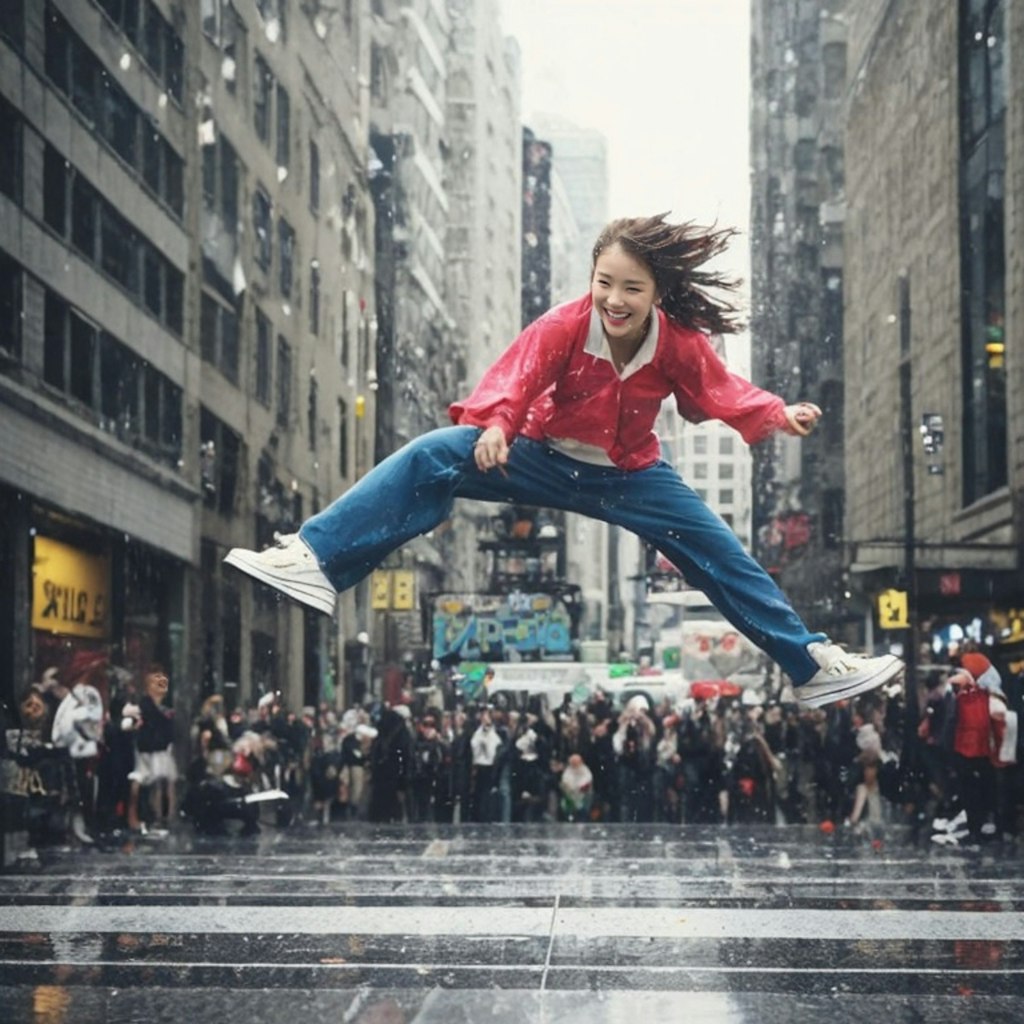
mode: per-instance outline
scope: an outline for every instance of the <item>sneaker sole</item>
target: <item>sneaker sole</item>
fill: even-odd
[[[798,688],[794,691],[800,705],[807,708],[818,708],[874,690],[893,679],[904,667],[902,661],[890,655],[889,661],[870,676],[861,677],[854,681],[844,683],[842,679],[837,679],[835,688],[803,696]]]
[[[268,572],[259,565],[250,563],[247,556],[251,554],[243,549],[234,549],[223,559],[224,563],[233,567],[269,586],[290,598],[302,604],[329,616],[334,616],[337,594],[327,595],[321,586],[309,586],[290,580],[286,583],[277,577]]]

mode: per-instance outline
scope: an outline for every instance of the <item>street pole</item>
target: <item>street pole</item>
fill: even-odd
[[[900,421],[903,463],[904,503],[904,570],[908,615],[908,638],[904,653],[906,670],[903,750],[905,757],[909,753],[918,724],[917,665],[918,641],[918,592],[915,553],[916,549],[914,450],[916,433],[913,420],[912,395],[911,308],[909,277],[905,269],[899,275],[899,331],[900,353],[899,376],[900,398]]]

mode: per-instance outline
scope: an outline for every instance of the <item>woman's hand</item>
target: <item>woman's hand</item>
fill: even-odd
[[[485,472],[496,467],[504,473],[503,467],[508,461],[509,447],[502,429],[496,426],[485,429],[474,445],[474,458],[477,466],[480,470]]]
[[[794,405],[787,405],[784,410],[787,422],[783,429],[788,433],[795,436],[805,437],[812,431],[822,414],[822,410],[816,404],[809,402],[801,402]]]

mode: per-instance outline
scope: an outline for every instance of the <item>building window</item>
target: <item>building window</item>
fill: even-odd
[[[846,65],[847,61],[846,44],[842,42],[826,43],[822,48],[822,60],[824,80],[824,96],[826,100],[834,100],[841,99],[845,91],[846,79]]]
[[[962,341],[963,502],[969,504],[1008,484],[1008,461],[1005,350],[1006,265],[1005,246],[1006,83],[1005,78],[1006,45],[1005,6],[1002,0],[960,0],[960,77],[961,147],[960,158]]]
[[[735,446],[734,437],[727,435],[721,435],[718,440],[718,444],[719,454],[723,456],[730,456],[734,454]]]
[[[61,236],[66,236],[68,202],[67,189],[69,181],[68,166],[62,156],[51,147],[47,146],[44,151],[43,164],[43,221]]]
[[[734,464],[730,462],[726,462],[718,464],[718,480],[730,480],[734,479]]]
[[[97,247],[97,218],[99,203],[99,197],[93,188],[79,175],[73,173],[71,185],[71,241],[80,254],[91,262],[95,262]]]
[[[43,158],[43,216],[46,223],[63,238],[68,239],[81,255],[108,275],[149,312],[174,332],[180,334],[183,326],[184,275],[167,260],[156,246],[132,228],[111,203],[104,198],[55,150],[47,144]]]
[[[106,431],[171,465],[177,466],[181,453],[182,411],[183,390],[142,359],[130,348],[107,332],[101,332],[54,292],[46,291],[44,303],[43,379],[45,383],[74,399],[79,409]]]
[[[253,220],[255,236],[255,252],[254,257],[261,268],[268,271],[272,260],[272,211],[271,200],[261,186],[255,190],[253,197]]]
[[[259,139],[265,143],[269,143],[270,121],[270,108],[274,82],[274,78],[269,66],[261,56],[257,55],[255,59],[255,70],[253,86],[253,122],[255,131]]]
[[[184,162],[140,108],[134,104],[100,60],[71,29],[56,10],[48,4],[45,32],[45,70],[51,82],[95,129],[97,135],[128,167],[133,176],[142,181],[179,219],[184,213]],[[115,11],[117,24],[125,24],[121,13]]]
[[[201,295],[200,337],[202,358],[211,365],[216,366],[228,380],[237,385],[239,376],[239,311],[221,302],[207,291]]]
[[[21,167],[22,153],[22,121],[16,109],[0,95],[0,191],[16,203],[20,203],[22,179]]]
[[[200,421],[200,438],[204,459],[202,471],[205,505],[225,516],[232,516],[235,511],[242,447],[241,437],[204,406],[201,410]]]
[[[842,489],[828,489],[822,493],[822,535],[824,547],[828,549],[836,549],[840,547],[843,539],[844,503],[844,493]]]
[[[719,490],[719,503],[722,505],[732,505],[734,502],[734,492],[732,488],[723,488]]]
[[[338,415],[338,470],[342,479],[347,479],[349,474],[349,459],[348,455],[349,441],[349,431],[348,408],[346,401],[339,398],[337,403]]]
[[[289,94],[283,86],[278,83],[276,93],[276,161],[279,169],[283,168],[287,169],[290,164],[290,103]]]
[[[237,155],[233,147],[223,134],[219,134],[215,144],[202,147],[202,175],[204,208],[219,218],[221,228],[233,238],[238,234],[238,198],[239,164]]]
[[[232,3],[221,0],[201,0],[202,31],[212,43],[220,48],[224,55],[221,70],[226,87],[231,94],[236,92],[239,81],[244,79],[245,71],[244,62],[247,49],[245,42],[245,26]]]
[[[318,385],[316,379],[311,377],[309,383],[309,387],[307,411],[307,421],[308,443],[310,451],[316,451],[318,444]]]
[[[692,435],[692,450],[694,455],[703,455],[707,454],[708,448],[708,440],[706,434],[701,433]]]
[[[320,204],[320,159],[318,145],[310,139],[309,146],[310,180],[309,195],[309,202],[312,212],[318,212]]]
[[[318,335],[320,330],[320,299],[321,295],[319,262],[315,260],[310,265],[309,312],[309,330],[314,335]]]
[[[255,369],[255,399],[268,408],[271,403],[272,371],[272,355],[271,344],[272,334],[270,321],[258,308],[255,315],[256,327]]]
[[[20,361],[22,348],[23,274],[19,265],[0,252],[0,352],[8,359]]]
[[[4,38],[16,52],[22,52],[24,45],[24,8],[25,0],[6,0],[4,7],[4,16],[0,20],[0,38]]]
[[[291,412],[292,372],[292,358],[290,346],[284,337],[279,335],[277,342],[277,398],[276,421],[278,425],[285,428],[289,427]]]
[[[697,480],[706,480],[708,477],[708,467],[707,463],[701,462],[693,463],[693,478]]]
[[[295,248],[295,232],[285,219],[281,218],[278,222],[279,234],[279,284],[281,295],[289,299],[292,294]]]

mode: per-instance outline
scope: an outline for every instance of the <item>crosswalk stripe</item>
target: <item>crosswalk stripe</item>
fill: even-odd
[[[94,933],[157,932],[164,934],[232,934],[265,933],[516,936],[537,936],[702,938],[887,940],[898,939],[1024,941],[1024,914],[937,910],[850,910],[623,907],[553,908],[549,907],[439,906],[338,907],[194,906],[73,906],[0,907],[0,932]]]

